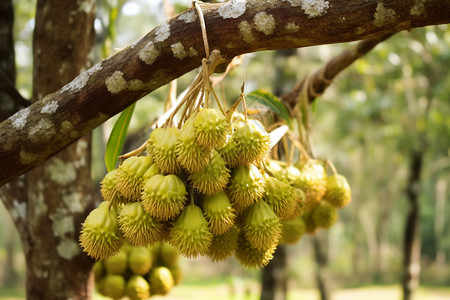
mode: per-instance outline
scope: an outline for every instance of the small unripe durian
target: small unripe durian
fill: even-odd
[[[138,275],[135,275],[130,278],[126,284],[125,291],[126,296],[131,300],[137,300],[148,299],[150,296],[150,287],[148,283],[143,277]]]
[[[128,264],[131,271],[136,275],[143,275],[149,272],[152,266],[153,262],[153,260],[149,250],[145,247],[133,247],[130,252],[128,258]]]
[[[230,183],[228,189],[231,199],[237,210],[242,210],[242,208],[248,207],[257,201],[263,195],[265,186],[265,180],[263,176],[257,167],[251,164],[247,166],[243,165],[239,166],[234,169],[231,174]]]
[[[184,207],[185,206],[187,193],[185,184],[183,182],[178,176],[171,174],[165,176],[163,175],[157,174],[148,179],[143,188],[142,195],[142,203],[144,210],[152,216],[164,220],[168,220],[173,218],[180,214]]]
[[[179,255],[177,251],[174,247],[170,245],[165,243],[161,243],[158,253],[158,259],[161,264],[167,267],[176,267],[178,263],[179,257]]]
[[[172,267],[166,266],[169,270],[173,278],[174,284],[175,285],[179,285],[177,284],[181,283],[183,276],[182,269],[177,265],[175,266],[170,266]]]
[[[125,199],[117,189],[118,180],[117,177],[118,169],[114,169],[106,174],[104,178],[102,179],[101,183],[101,187],[100,191],[102,196],[104,200],[108,201],[115,205],[128,202],[126,198]]]
[[[142,206],[142,202],[135,202],[124,205],[118,217],[118,223],[124,238],[133,245],[138,246],[145,246],[154,243],[160,239],[163,232],[163,225],[159,220],[146,213]]]
[[[288,220],[293,219],[299,215],[298,204],[296,196],[295,188],[290,185],[270,176],[266,176],[266,187],[263,196],[263,200],[267,202],[273,210],[277,216],[284,220]]]
[[[103,260],[118,253],[123,243],[117,222],[117,209],[113,206],[110,207],[110,202],[104,201],[95,209],[90,212],[82,226],[80,237],[80,245],[87,254],[95,259]]]
[[[237,145],[237,152],[239,164],[244,165],[252,164],[261,162],[265,160],[270,150],[270,137],[260,122],[256,120],[249,120],[241,127],[236,129],[236,130],[233,134],[233,138]]]
[[[221,235],[214,235],[211,245],[207,254],[206,255],[213,261],[219,261],[224,260],[229,257],[232,256],[237,246],[238,239],[239,233],[239,229],[237,226],[233,226],[225,233]]]
[[[219,235],[223,234],[229,230],[234,224],[236,216],[234,213],[234,210],[227,195],[222,191],[218,193],[210,196],[203,196],[202,206],[204,214],[209,223],[210,229],[214,235]]]
[[[153,295],[167,295],[173,287],[174,285],[174,281],[171,273],[169,269],[165,267],[157,267],[152,270],[149,276],[149,282],[151,289],[152,296]]]
[[[263,267],[268,264],[271,259],[273,258],[273,254],[277,246],[275,245],[268,249],[260,249],[254,248],[246,238],[242,234],[238,239],[238,244],[235,252],[235,256],[238,261],[244,266],[250,268],[258,268]]]
[[[326,175],[325,170],[319,162],[315,160],[310,160],[300,168],[301,175],[293,182],[293,185],[298,188],[305,192],[306,196],[306,202],[307,210],[311,208],[322,199],[326,191]]]
[[[194,122],[195,132],[195,136],[198,144],[209,149],[222,147],[225,144],[227,135],[231,132],[231,127],[226,118],[220,111],[216,109],[204,108],[198,112],[195,118]]]
[[[318,226],[315,223],[312,217],[312,211],[307,211],[303,213],[301,217],[305,225],[305,231],[310,234],[314,234]]]
[[[217,150],[227,164],[229,168],[233,168],[237,166],[239,163],[237,151],[237,145],[235,141],[232,136],[233,135],[229,135],[225,144],[222,148],[220,148]]]
[[[281,221],[282,228],[282,232],[280,240],[280,244],[293,244],[297,243],[305,232],[306,231],[305,224],[301,216],[299,216],[293,220],[283,221]]]
[[[130,202],[136,201],[140,201],[141,190],[144,179],[144,175],[153,162],[151,158],[147,156],[132,156],[128,158],[119,166],[117,174],[117,190]]]
[[[208,195],[212,195],[219,192],[225,188],[228,182],[230,175],[230,170],[226,167],[225,162],[217,151],[213,150],[212,156],[209,164],[202,170],[198,172],[194,172],[189,174],[189,179],[193,187],[200,191],[202,193]]]
[[[182,254],[189,258],[194,258],[206,254],[211,243],[213,235],[209,230],[208,223],[199,207],[192,203],[187,205],[181,214],[176,220],[170,233],[170,243]]]
[[[265,201],[260,200],[249,208],[246,217],[243,228],[244,235],[253,248],[262,249],[268,249],[277,245],[281,234],[281,227],[280,220],[269,205]]]
[[[102,281],[102,287],[101,291],[104,296],[109,297],[113,299],[119,299],[123,297],[125,293],[125,280],[123,276],[119,275],[107,275]]]
[[[104,261],[104,266],[108,274],[120,275],[121,274],[125,273],[125,271],[127,267],[127,252],[123,249],[121,249],[117,254],[109,258]]]
[[[177,173],[181,171],[181,167],[177,161],[176,156],[176,146],[180,133],[180,129],[176,127],[171,127],[169,128],[155,128],[150,135],[149,140],[149,144],[147,148],[147,152],[151,155],[153,159],[160,169],[162,173],[173,174]]]
[[[327,178],[326,192],[323,199],[335,207],[340,208],[346,206],[351,200],[351,192],[350,187],[345,177],[339,174],[335,174]]]
[[[96,283],[100,281],[103,277],[105,272],[105,268],[103,262],[101,261],[96,261],[93,266],[93,268],[94,278]]]
[[[336,208],[327,202],[321,201],[318,205],[311,213],[312,218],[316,226],[328,229],[329,228],[336,223],[336,222],[338,218],[338,213]]]

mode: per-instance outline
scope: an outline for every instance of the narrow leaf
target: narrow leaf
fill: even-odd
[[[108,171],[115,169],[118,161],[118,158],[122,151],[126,136],[130,121],[135,107],[135,103],[134,103],[128,107],[124,110],[122,112],[115,124],[112,130],[110,135],[106,146],[105,157],[105,161],[106,167]]]
[[[263,90],[255,90],[245,96],[246,101],[253,100],[258,102],[268,107],[273,111],[282,117],[291,128],[292,122],[287,109],[278,98],[274,95],[270,93]]]
[[[287,132],[288,130],[288,126],[284,125],[281,126],[275,129],[269,133],[270,137],[270,148],[273,148],[281,139]]]

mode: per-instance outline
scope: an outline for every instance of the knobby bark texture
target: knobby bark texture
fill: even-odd
[[[0,185],[5,183],[40,164],[143,96],[200,65],[205,54],[198,17],[192,9],[165,22],[131,45],[83,73],[68,84],[29,107],[19,112],[0,124],[0,162],[5,171],[0,174]],[[315,2],[285,1],[234,0],[226,3],[202,5],[210,48],[219,50],[225,58],[230,59],[239,54],[272,49],[294,48],[366,39],[413,28],[450,22],[450,0],[432,1],[418,0],[382,2],[375,0],[360,1],[352,0],[319,0]]]

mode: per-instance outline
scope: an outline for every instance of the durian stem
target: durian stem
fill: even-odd
[[[301,153],[301,154],[305,156],[308,161],[309,159],[310,161],[311,157],[308,152],[305,148],[303,144],[296,139],[298,138],[295,138],[291,131],[288,131],[288,135],[292,142]]]
[[[246,123],[248,119],[247,114],[247,107],[244,95],[245,82],[245,78],[241,87],[241,92],[240,97],[242,101],[244,113],[245,121]]]
[[[120,156],[119,155],[119,159],[121,160],[120,164],[122,161],[122,160],[132,156],[136,156],[140,154],[143,150],[145,150],[148,144],[148,139],[147,141],[143,143],[140,147],[127,153]]]
[[[201,8],[199,4],[199,1],[193,1],[193,4],[199,16],[200,23],[204,45],[206,57],[208,60],[209,56],[209,52],[210,54],[208,40],[206,31],[206,27],[203,14]]]
[[[336,168],[332,162],[332,161],[327,159],[325,162],[328,167],[329,165],[329,167],[331,170],[333,174],[333,175],[337,175],[338,173]]]
[[[291,164],[288,142],[286,135],[285,134],[282,138],[283,148],[286,159],[287,165],[290,166]]]

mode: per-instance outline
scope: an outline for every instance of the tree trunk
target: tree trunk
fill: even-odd
[[[325,269],[327,264],[327,257],[322,248],[321,241],[317,235],[313,235],[312,237],[314,253],[315,258],[316,262],[316,277],[317,287],[319,291],[321,300],[327,300],[331,299],[330,294],[330,290],[328,280]]]
[[[273,258],[266,267],[262,270],[262,290],[260,300],[287,300],[287,277],[286,266],[287,262],[286,257],[286,246],[283,245],[279,245],[276,250]]]

